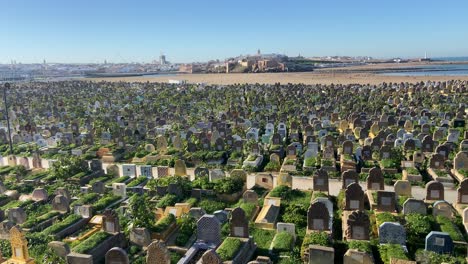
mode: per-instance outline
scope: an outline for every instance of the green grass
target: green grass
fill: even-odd
[[[354,240],[355,241],[350,241],[348,244],[348,248],[351,249],[353,249],[362,252],[370,253],[372,252],[371,245],[370,243],[366,241],[362,241]]]
[[[394,259],[409,260],[408,256],[404,250],[401,245],[395,244],[383,244],[379,245],[379,252],[382,260],[385,264],[389,264],[391,259],[394,258]]]
[[[257,244],[257,251],[259,255],[263,255],[267,256],[272,241],[273,241],[276,231],[274,230],[267,230],[256,228],[252,228],[250,231],[251,236],[253,236],[254,240]]]
[[[83,241],[75,247],[73,249],[74,252],[84,254],[90,251],[95,248],[109,237],[111,235],[105,232],[101,231],[90,236],[90,237]]]
[[[119,196],[112,195],[108,195],[106,196],[105,196],[93,204],[93,208],[95,211],[99,211],[104,209],[108,206],[122,198]]]
[[[285,231],[277,233],[273,241],[273,246],[272,244],[273,250],[274,250],[278,252],[286,252],[290,251],[294,240],[294,237],[290,234],[287,232],[283,232]]]
[[[379,225],[385,222],[399,222],[397,218],[397,217],[392,214],[388,212],[381,212],[383,213],[376,214],[376,218],[377,226],[381,226]]]
[[[439,225],[442,232],[444,232],[448,233],[452,240],[457,241],[465,241],[463,236],[457,226],[454,225],[450,219],[444,216],[440,215],[436,217],[436,221]]]
[[[170,214],[168,214],[168,215],[162,218],[152,227],[152,231],[157,232],[164,232],[172,223],[176,222],[176,219],[174,215]]]
[[[82,219],[82,217],[78,215],[72,214],[66,218],[59,222],[54,223],[53,225],[49,227],[42,231],[43,233],[48,235],[55,234],[61,231],[67,227],[77,222]]]
[[[222,261],[225,261],[232,260],[236,255],[242,245],[242,243],[239,239],[232,237],[227,237],[223,242],[218,248],[216,251],[220,257]]]
[[[139,177],[138,177],[134,179],[130,182],[128,183],[127,187],[133,187],[137,186],[147,180],[147,177],[145,176],[141,176]]]

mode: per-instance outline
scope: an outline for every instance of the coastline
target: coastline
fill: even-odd
[[[101,81],[118,82],[122,81],[129,82],[161,82],[166,83],[170,80],[184,80],[190,83],[200,83],[225,85],[232,84],[253,84],[257,83],[268,84],[282,83],[303,84],[366,84],[376,85],[384,82],[391,83],[396,83],[407,82],[412,83],[430,81],[442,81],[455,80],[468,81],[468,75],[438,75],[436,70],[429,75],[414,76],[404,75],[404,72],[418,69],[425,66],[455,64],[453,65],[468,64],[468,61],[432,61],[430,62],[387,63],[373,64],[355,66],[317,69],[312,72],[289,72],[267,73],[213,73],[207,74],[203,73],[187,74],[183,73],[170,75],[152,76],[145,76],[88,78],[84,77],[81,79],[97,82]],[[395,76],[380,74],[383,73],[395,73],[401,71],[402,75]]]

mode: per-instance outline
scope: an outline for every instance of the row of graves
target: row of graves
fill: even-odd
[[[11,107],[14,146],[13,155],[7,155],[7,133],[0,129],[0,138],[5,152],[1,160],[2,224],[0,228],[1,242],[12,251],[1,252],[4,258],[21,263],[48,261],[54,263],[240,263],[366,263],[400,261],[465,261],[468,219],[467,202],[467,140],[464,98],[466,87],[462,82],[403,84],[384,84],[377,86],[238,85],[226,87],[177,86],[164,84],[94,83],[75,81],[69,82],[23,84],[13,90],[17,98]],[[330,195],[330,178],[341,180],[341,190],[337,196]],[[448,192],[457,192],[457,203],[450,204],[444,200]],[[418,200],[411,195],[423,187],[425,199]],[[33,243],[17,245],[19,240]]]
[[[266,263],[284,261],[314,263],[362,263],[373,263],[380,259],[386,263],[392,259],[411,263],[411,259],[421,261],[437,258],[462,261],[466,253],[466,223],[468,208],[460,214],[455,208],[466,208],[465,197],[468,193],[468,179],[461,182],[458,189],[457,205],[453,206],[444,200],[446,187],[439,181],[429,181],[425,187],[425,200],[413,199],[411,182],[397,179],[392,190],[385,184],[384,171],[377,166],[370,169],[364,188],[359,184],[359,174],[351,169],[341,173],[342,189],[336,197],[329,194],[330,178],[326,169],[313,171],[311,188],[292,188],[293,181],[280,180],[280,175],[257,174],[253,188],[230,189],[227,193],[219,192],[217,187],[210,188],[209,183],[233,183],[234,179],[241,179],[240,185],[248,185],[247,172],[237,169],[222,177],[213,174],[220,171],[196,167],[193,181],[187,176],[167,175],[144,181],[135,189],[126,185],[139,178],[133,176],[126,182],[116,182],[127,177],[104,174],[101,162],[93,160],[88,169],[99,175],[85,184],[75,180],[58,184],[57,180],[48,182],[20,180],[12,183],[11,178],[18,180],[18,171],[2,176],[5,183],[0,189],[8,198],[1,208],[4,216],[1,228],[3,243],[18,241],[14,236],[22,235],[24,244],[19,247],[12,244],[13,253],[3,252],[4,256],[18,257],[22,261],[30,261],[26,243],[40,234],[46,234],[48,257],[71,263],[137,263],[145,261],[149,263],[220,263],[227,260],[236,263]],[[31,184],[34,189],[29,193],[23,193]],[[135,169],[136,165],[127,164],[121,168],[131,167]],[[30,171],[35,174],[44,172]],[[18,254],[16,248],[22,248]]]

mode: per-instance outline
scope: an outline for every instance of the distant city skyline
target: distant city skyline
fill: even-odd
[[[187,1],[183,3],[172,1],[137,1],[118,3],[109,0],[97,1],[20,0],[16,1],[0,1],[0,33],[2,37],[0,44],[0,64],[9,64],[12,60],[23,63],[41,63],[45,60],[52,63],[101,63],[106,60],[113,63],[147,62],[158,61],[160,53],[164,53],[169,62],[199,62],[255,53],[259,49],[264,53],[281,53],[292,57],[300,54],[305,57],[322,56],[369,56],[377,58],[410,58],[423,57],[426,51],[429,57],[447,57],[468,56],[468,32],[465,28],[468,24],[468,2],[463,0],[435,1],[408,1],[398,0],[385,2],[365,0],[355,1],[251,1],[239,0],[234,2],[216,1]]]

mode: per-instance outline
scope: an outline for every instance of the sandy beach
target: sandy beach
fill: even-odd
[[[325,73],[318,72],[292,73],[261,73],[239,74],[178,74],[170,76],[149,76],[127,77],[101,78],[86,78],[86,80],[97,81],[107,81],[116,82],[120,81],[133,82],[167,82],[170,80],[185,80],[190,83],[223,84],[250,83],[264,83],[269,84],[280,83],[285,84],[289,83],[300,84],[358,84],[377,84],[385,82],[407,82],[414,83],[422,81],[434,81],[463,80],[468,81],[468,76],[388,76],[370,73]]]
[[[170,80],[185,80],[190,83],[223,84],[250,83],[261,83],[272,84],[276,83],[313,84],[377,84],[385,82],[398,82],[408,82],[413,83],[423,81],[434,81],[463,80],[468,81],[468,75],[452,76],[437,75],[425,76],[390,76],[375,73],[378,71],[383,71],[390,72],[407,68],[433,65],[448,64],[468,64],[468,62],[452,62],[434,61],[432,62],[387,63],[374,64],[346,67],[317,69],[312,72],[291,72],[269,73],[244,73],[216,74],[181,74],[154,76],[121,77],[101,78],[86,78],[87,80],[98,81],[109,81],[116,82],[120,81],[135,82],[167,82]]]

